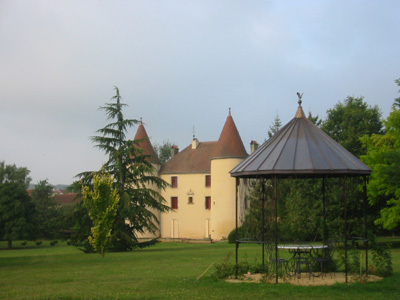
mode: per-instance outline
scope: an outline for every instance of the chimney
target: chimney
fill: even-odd
[[[193,138],[192,143],[192,149],[196,149],[198,146],[199,142],[197,138]]]
[[[256,141],[252,140],[250,144],[250,148],[251,152],[252,153],[258,149],[259,145]]]
[[[171,147],[171,157],[172,157],[179,153],[179,149],[178,146],[174,145]]]

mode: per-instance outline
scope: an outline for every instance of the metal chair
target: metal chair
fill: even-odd
[[[266,247],[266,252],[267,250],[268,254],[269,269],[271,273],[275,273],[277,270],[278,276],[278,277],[282,278],[289,274],[288,263],[289,265],[289,260],[282,258],[276,258],[273,254],[275,251],[274,247],[276,246],[274,244],[270,244]]]
[[[312,259],[311,261],[312,256],[311,254],[313,250],[312,246],[308,244],[303,243],[296,245],[288,245],[289,253],[293,254],[288,264],[288,268],[290,271],[290,275],[299,278],[301,277],[301,273],[308,273],[310,279],[311,278],[312,264]]]
[[[328,245],[328,248],[324,248],[322,256],[318,256],[313,258],[313,262],[314,264],[313,269],[319,269],[316,271],[312,271],[312,275],[316,277],[322,276],[323,278],[325,275],[326,277],[328,270],[332,279],[332,272],[334,276],[335,275],[332,269],[333,261],[334,243],[332,242],[327,242],[324,244]]]

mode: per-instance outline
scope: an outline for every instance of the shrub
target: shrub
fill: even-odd
[[[28,243],[25,241],[20,244],[23,246],[24,246]]]
[[[385,246],[375,246],[375,247],[372,251],[372,265],[369,269],[370,271],[379,276],[386,277],[387,277],[393,274],[392,259],[391,254],[389,250],[389,247]]]
[[[236,243],[236,231],[235,229],[231,231],[228,236],[228,243],[232,244]]]
[[[217,278],[221,279],[225,279],[233,276],[236,275],[236,264],[234,263],[229,262],[229,260],[232,254],[230,251],[221,264],[217,264],[215,265]],[[246,260],[238,264],[238,275],[240,276],[249,271],[250,267]]]
[[[59,241],[55,240],[51,242],[50,243],[51,246],[55,246],[58,242]]]
[[[42,241],[37,241],[36,244],[38,246],[42,244]]]
[[[353,274],[356,274],[360,272],[360,253],[356,250],[351,250],[349,251],[349,255],[348,264],[349,272]]]
[[[227,239],[230,244],[235,244],[236,242],[236,229],[233,229],[229,234]],[[245,232],[245,228],[242,226],[241,225],[238,229],[239,233],[239,238],[243,237]]]
[[[347,265],[348,271],[352,274],[359,274],[360,272],[360,254],[358,250],[354,249],[350,249],[349,251],[348,249],[347,261]],[[344,251],[341,251],[340,256],[338,267],[341,268],[345,269],[346,260]]]

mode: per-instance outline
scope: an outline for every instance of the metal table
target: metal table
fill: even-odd
[[[312,272],[313,254],[317,253],[318,249],[327,249],[329,245],[322,245],[324,244],[319,245],[301,244],[289,244],[285,245],[278,245],[278,249],[284,250],[288,250],[292,254],[292,258],[288,261],[288,268],[292,276],[296,276],[300,278],[302,272],[307,272],[311,278]],[[303,271],[302,268],[303,264],[305,266],[305,270]]]

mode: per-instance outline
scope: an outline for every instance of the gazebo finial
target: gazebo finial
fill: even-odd
[[[296,113],[295,118],[305,118],[305,115],[302,108],[302,99],[303,93],[299,94],[301,93],[297,92],[298,100],[299,98],[298,103],[299,105],[297,110]]]
[[[303,93],[301,95],[298,91],[297,94],[297,95],[299,99],[298,102],[298,103],[300,107],[302,103],[302,99]]]

